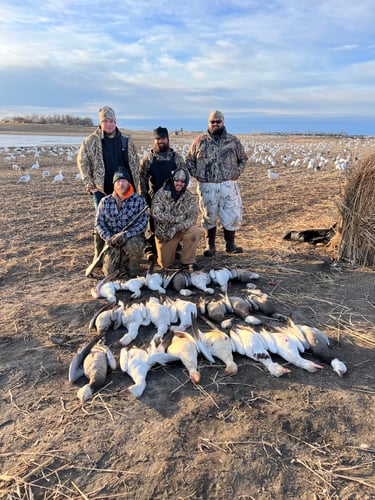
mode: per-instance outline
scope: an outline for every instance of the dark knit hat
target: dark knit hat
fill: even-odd
[[[169,138],[168,129],[160,126],[153,130],[153,137],[156,138]]]
[[[121,169],[123,170],[120,170],[116,171],[113,177],[113,183],[114,185],[116,181],[121,179],[125,179],[129,181],[131,184],[131,180],[130,175],[128,171]]]
[[[102,106],[99,110],[99,125],[105,119],[112,119],[116,122],[116,118],[114,110],[110,106],[104,105],[106,106]]]

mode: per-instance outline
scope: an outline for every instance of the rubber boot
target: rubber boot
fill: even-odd
[[[95,230],[93,234],[94,238],[94,252],[93,263],[97,259],[103,249],[105,242],[99,235]],[[98,261],[94,269],[98,267],[100,267],[102,259]]]
[[[216,233],[216,227],[214,227],[210,229],[205,231],[205,237],[207,241],[207,244],[205,249],[204,250],[203,255],[206,257],[211,257],[215,255],[216,251],[215,243]]]
[[[224,229],[224,237],[226,244],[226,252],[232,254],[238,254],[243,252],[243,251],[242,247],[237,246],[234,241],[235,239],[235,231],[231,231]]]

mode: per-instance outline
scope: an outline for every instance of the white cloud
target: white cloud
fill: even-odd
[[[181,116],[200,117],[204,108],[210,109],[214,103],[242,114],[245,110],[266,115],[292,114],[297,117],[313,113],[320,116],[355,113],[370,117],[374,114],[371,84],[374,77],[374,53],[372,20],[375,14],[375,5],[369,0],[354,3],[347,0],[317,0],[313,4],[308,0],[271,0],[267,2],[231,0],[176,2],[161,0],[157,3],[144,0],[107,1],[105,5],[91,1],[51,0],[42,3],[3,0],[0,16],[2,27],[0,34],[0,102],[2,110],[17,106],[26,113],[31,109],[73,109],[82,114],[93,113],[103,101],[122,107],[125,98],[127,111],[133,116]]]

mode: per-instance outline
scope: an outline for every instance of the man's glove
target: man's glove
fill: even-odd
[[[109,246],[114,247],[120,248],[126,243],[127,239],[123,232],[120,232],[116,234],[109,238],[107,242]]]

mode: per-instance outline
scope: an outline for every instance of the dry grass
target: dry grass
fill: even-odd
[[[361,160],[375,145],[369,140],[243,136],[251,162],[239,180],[244,204],[244,226],[237,239],[246,251],[237,257],[224,254],[221,232],[218,238],[218,252],[213,260],[201,257],[204,241],[200,241],[199,261],[205,269],[222,266],[247,268],[260,274],[259,287],[273,298],[282,313],[293,313],[294,320],[322,328],[330,338],[336,355],[348,365],[348,374],[341,379],[329,368],[310,374],[290,365],[291,373],[278,379],[272,378],[262,365],[237,354],[238,374],[227,378],[221,361],[211,365],[200,358],[201,385],[194,387],[180,364],[155,367],[148,375],[146,390],[139,401],[125,396],[123,390],[132,383],[118,368],[109,376],[107,386],[82,408],[76,396],[77,388],[68,384],[67,371],[73,355],[90,334],[87,325],[102,303],[92,298],[90,290],[97,281],[83,276],[92,256],[93,207],[80,182],[75,181],[76,166],[62,155],[52,156],[46,150],[40,158],[40,171],[32,171],[29,185],[15,184],[19,174],[0,153],[0,189],[3,213],[0,249],[0,297],[2,308],[0,335],[0,402],[2,411],[0,421],[0,497],[8,500],[63,499],[197,499],[217,498],[256,499],[349,500],[374,498],[375,457],[374,396],[375,335],[374,276],[372,269],[333,262],[328,249],[281,239],[287,231],[329,226],[337,219],[339,200],[346,184],[346,174],[335,170],[332,160],[346,149]],[[320,173],[285,163],[283,155],[299,156],[322,154],[331,161]],[[263,158],[272,152],[277,163],[271,168],[281,174],[274,183],[267,178],[267,166],[256,159],[261,149]],[[65,181],[57,186],[40,177],[44,168],[64,171]],[[151,144],[150,132],[133,134],[139,152]],[[181,152],[190,143],[194,134],[171,138],[173,146]],[[126,332],[118,330],[109,332],[109,341],[117,359],[116,340]],[[142,329],[138,345],[149,341],[154,331]],[[17,162],[26,170],[32,161],[31,152]],[[54,336],[64,340],[60,345],[52,343]],[[129,293],[123,292],[121,299],[129,301]]]
[[[338,257],[341,259],[346,259],[354,265],[375,267],[375,153],[365,158],[350,170],[345,187],[344,192],[339,204],[340,220],[340,229],[338,237],[338,241],[334,243],[338,245]]]

